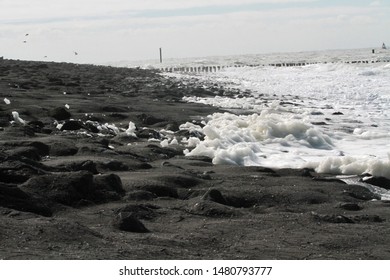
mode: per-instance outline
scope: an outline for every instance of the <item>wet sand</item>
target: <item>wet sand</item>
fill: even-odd
[[[273,170],[261,167],[214,166],[208,157],[185,157],[182,152],[186,147],[179,145],[164,147],[150,139],[162,139],[161,129],[172,130],[177,138],[196,136],[178,128],[181,123],[196,121],[199,125],[202,118],[218,110],[211,106],[181,102],[183,96],[208,96],[231,93],[212,86],[183,85],[178,81],[166,79],[155,71],[86,65],[0,60],[0,259],[390,259],[390,202],[383,201],[363,187],[344,183],[309,170]],[[136,125],[135,136],[127,135],[125,131],[130,121]],[[14,118],[13,112],[18,112],[20,119]],[[112,127],[104,124],[114,124],[119,133]]]

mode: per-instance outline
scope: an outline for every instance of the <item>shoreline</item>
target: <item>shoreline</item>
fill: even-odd
[[[221,110],[211,106],[182,102],[184,95],[211,96],[215,94],[212,88],[186,86],[175,80],[162,77],[156,71],[128,68],[41,62],[0,60],[0,181],[1,259],[389,259],[390,252],[385,249],[390,240],[388,201],[382,201],[364,187],[346,184],[308,170],[274,170],[262,167],[248,167],[213,165],[208,157],[185,157],[182,152],[186,147],[175,145],[163,147],[149,139],[162,140],[166,137],[203,137],[186,130],[179,130],[180,125],[194,120],[199,126],[203,117]],[[17,111],[21,121],[11,115]],[[137,127],[131,130],[130,121]],[[2,102],[5,97],[10,103]]]

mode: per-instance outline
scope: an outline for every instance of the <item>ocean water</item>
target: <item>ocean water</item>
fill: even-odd
[[[206,135],[204,140],[188,139],[186,155],[206,155],[213,158],[213,164],[232,164],[250,166],[255,165],[276,168],[314,168],[317,172],[341,175],[355,175],[368,174],[390,178],[390,61],[390,50],[376,49],[374,54],[371,49],[329,51],[251,55],[167,60],[163,64],[144,62],[144,68],[212,66],[226,66],[219,71],[213,72],[168,72],[163,75],[187,82],[205,84],[217,84],[227,88],[238,89],[246,95],[226,96],[219,96],[204,98],[186,96],[183,101],[208,104],[227,109],[229,113],[216,113],[204,119],[204,128],[190,123],[182,125],[183,129],[196,130]],[[301,66],[281,67],[269,66],[278,63],[304,63],[317,63]],[[369,63],[350,63],[354,61],[364,61]]]

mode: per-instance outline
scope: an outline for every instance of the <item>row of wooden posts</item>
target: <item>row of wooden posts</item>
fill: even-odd
[[[159,70],[165,72],[196,72],[194,73],[201,72],[216,72],[222,70],[226,68],[251,67],[262,67],[266,66],[277,67],[284,67],[303,66],[317,64],[326,64],[341,63],[339,62],[301,62],[297,63],[277,63],[265,65],[266,64],[250,64],[246,65],[242,64],[238,64],[227,66],[228,65],[222,66],[223,65],[217,66],[196,66],[188,67],[190,66],[184,67],[160,67]],[[390,60],[359,60],[355,61],[347,61],[342,63],[349,64],[366,64],[384,62],[390,62]]]

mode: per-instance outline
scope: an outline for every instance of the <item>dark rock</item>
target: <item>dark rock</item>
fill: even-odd
[[[343,215],[322,215],[314,213],[313,214],[313,215],[316,221],[320,222],[335,223],[354,223],[354,220],[350,218]]]
[[[93,133],[99,133],[99,129],[98,128],[94,123],[90,122],[86,122],[84,127],[88,130]]]
[[[176,122],[172,122],[168,123],[165,127],[166,130],[169,130],[175,132],[175,131],[179,131],[179,124]]]
[[[120,161],[115,160],[111,160],[107,162],[103,162],[98,165],[103,169],[105,169],[113,171],[128,171],[129,169],[129,167],[127,165]]]
[[[79,130],[85,128],[84,124],[80,121],[74,120],[68,120],[70,121],[66,121],[61,128],[61,131],[68,130],[72,131],[77,130]]]
[[[69,156],[77,154],[78,150],[73,141],[69,140],[62,139],[61,141],[54,141],[50,143],[49,142],[50,150],[50,155],[53,156]]]
[[[96,165],[93,161],[89,160],[84,160],[86,161],[78,161],[62,164],[61,164],[56,167],[63,171],[69,171],[67,172],[74,171],[87,171],[93,174],[97,174],[99,173],[97,170]]]
[[[79,87],[80,85],[80,83],[74,82],[69,82],[65,84],[65,86],[70,87]]]
[[[141,114],[136,116],[142,122],[142,124],[147,125],[152,125],[166,121],[165,119],[155,117],[151,115],[145,114]]]
[[[94,184],[96,189],[93,195],[93,201],[101,203],[118,200],[122,198],[125,194],[125,190],[123,189],[122,182],[119,176],[115,174],[111,174],[107,175],[99,175],[94,177]]]
[[[335,177],[324,177],[320,175],[316,175],[318,176],[311,178],[315,181],[330,182],[345,184],[346,184],[345,182],[340,179],[339,179]]]
[[[157,217],[156,209],[160,208],[159,207],[154,205],[148,204],[129,204],[117,210],[116,213],[124,213],[126,212],[130,214],[131,212],[137,219],[150,220],[151,220]]]
[[[362,207],[355,203],[342,203],[339,207],[345,210],[352,211],[357,211],[362,210]]]
[[[31,137],[35,136],[35,132],[36,132],[34,128],[28,125],[22,127],[24,136],[28,136]]]
[[[125,200],[133,200],[137,201],[144,200],[152,200],[156,198],[157,198],[157,196],[149,191],[137,190],[138,191],[133,191],[126,194]]]
[[[289,198],[289,202],[293,204],[310,204],[308,205],[320,204],[328,202],[330,198],[329,197],[328,195],[320,192],[308,190],[304,190],[301,192],[296,193]]]
[[[127,114],[119,113],[110,113],[108,116],[113,119],[120,120],[128,119],[129,116]]]
[[[143,162],[140,163],[135,166],[136,169],[152,169],[153,167],[153,166],[147,163]]]
[[[5,112],[1,112],[0,110],[0,125],[1,127],[5,127],[10,125],[10,122],[12,119],[11,115]]]
[[[371,177],[363,179],[363,182],[373,185],[378,186],[385,189],[390,190],[390,179],[383,177]]]
[[[102,106],[100,109],[101,111],[106,112],[127,112],[129,111],[127,107],[115,106]]]
[[[162,138],[161,134],[157,131],[152,129],[148,129],[146,128],[137,133],[137,135],[139,138],[146,139],[154,138],[155,139],[162,139]]]
[[[205,156],[187,156],[186,159],[188,160],[201,161],[207,163],[212,163],[212,161],[213,159],[209,157]],[[273,171],[272,171],[272,172],[276,173]]]
[[[311,122],[311,124],[316,125],[327,125],[327,123],[325,122]]]
[[[155,184],[157,185],[147,185],[139,187],[142,190],[147,191],[154,194],[158,197],[167,197],[178,198],[179,196],[176,188]]]
[[[41,121],[32,121],[28,122],[28,127],[29,125],[32,129],[33,127],[34,132],[41,132],[43,127],[45,126],[43,122]]]
[[[113,226],[118,229],[124,231],[130,232],[145,233],[149,232],[149,231],[137,217],[132,213],[125,212],[121,212],[116,215],[116,216],[113,222]]]
[[[86,207],[96,205],[96,203],[90,200],[86,199],[82,199],[78,201],[74,206],[77,208]]]
[[[97,190],[102,190],[112,192],[114,192],[118,194],[124,194],[125,190],[123,189],[122,182],[119,176],[115,174],[110,174],[108,175],[99,175],[94,177],[94,182]]]
[[[306,168],[304,168],[301,173],[301,176],[306,177],[313,177],[312,172],[314,172],[314,170]]]
[[[366,188],[362,186],[356,185],[346,185],[348,186],[344,187],[344,194],[350,197],[357,199],[366,201],[371,200],[375,200],[373,199],[379,200],[381,199],[380,195],[376,194],[373,193]]]
[[[58,77],[48,77],[48,81],[53,85],[64,86],[65,84],[63,80]]]
[[[66,108],[60,107],[56,107],[58,108],[55,108],[49,112],[49,116],[53,117],[54,118],[59,121],[69,119],[71,116],[70,112],[65,109]]]
[[[321,215],[316,213],[312,213],[315,219],[316,220],[320,222],[335,223],[381,223],[386,221],[377,215],[361,215],[349,217],[342,215]]]
[[[178,165],[175,165],[169,162],[169,161],[165,161],[161,163],[161,166],[167,167],[171,167],[183,170],[185,169]]]
[[[49,155],[50,149],[50,147],[48,145],[41,142],[35,141],[31,142],[29,142],[28,141],[27,146],[34,147],[36,149],[40,156],[44,156]]]
[[[75,171],[79,171],[83,170],[88,171],[94,174],[98,174],[97,167],[96,169],[96,165],[93,161],[89,160],[88,160],[81,163],[76,167]]]
[[[181,149],[176,149],[169,147],[170,148],[166,147],[166,148],[152,144],[149,144],[147,147],[151,149],[152,152],[160,155],[164,155],[167,158],[171,158],[178,155],[183,155],[183,150]]]
[[[193,187],[197,185],[202,181],[197,178],[197,177],[182,175],[176,174],[178,175],[161,175],[157,177],[159,181],[166,183],[166,185],[172,185],[176,187],[185,188],[189,188]]]
[[[33,177],[19,187],[23,190],[39,195],[62,204],[71,206],[75,206],[80,200],[85,199],[93,201],[96,200],[96,188],[93,182],[93,176],[91,173],[84,171],[77,172],[56,174],[51,174]]]
[[[16,159],[8,158],[7,161],[0,163],[0,181],[7,183],[22,183],[26,181],[33,176],[46,174],[45,170],[44,170],[37,166],[35,166],[26,159],[22,159],[18,160]]]
[[[39,161],[41,158],[37,149],[33,147],[20,147],[13,149],[6,152],[11,156],[18,157],[24,157],[28,158],[32,160]]]
[[[220,191],[215,189],[210,189],[202,196],[202,200],[206,200],[211,201],[222,204],[226,205],[227,203],[227,202]]]
[[[377,215],[362,215],[358,216],[354,216],[353,219],[355,222],[360,223],[381,223],[385,221],[386,220],[382,218]]]
[[[27,89],[40,88],[39,84],[33,81],[22,81],[20,84],[20,88],[25,89]]]
[[[244,194],[236,195],[232,195],[224,196],[224,197],[226,201],[226,205],[228,205],[237,208],[248,208],[253,207],[261,203],[261,199],[258,198],[248,194],[242,193]]]
[[[20,189],[15,186],[0,183],[0,206],[26,212],[30,212],[49,217],[52,215],[52,211],[45,203],[42,199],[35,198],[29,194],[26,193]]]
[[[192,213],[192,214],[205,216],[212,217],[232,217],[240,215],[240,212],[235,209],[212,201],[202,200],[198,201],[193,204],[188,208],[188,212]]]
[[[276,174],[280,176],[293,176],[312,177],[309,172],[313,172],[315,171],[310,169],[306,169],[300,170],[302,169],[297,169],[285,168],[277,170],[276,171],[271,169],[263,168],[256,168],[255,166],[255,170],[259,171],[257,172],[267,173],[271,174],[273,178],[274,177],[276,177],[272,175],[275,175]]]

